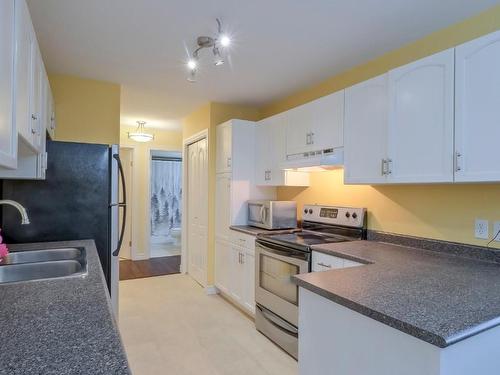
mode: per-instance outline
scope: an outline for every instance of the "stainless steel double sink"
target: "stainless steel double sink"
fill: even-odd
[[[12,252],[0,263],[0,284],[15,282],[79,276],[87,275],[87,262],[85,248],[77,248],[69,247],[67,248],[52,248],[37,250],[20,251]]]

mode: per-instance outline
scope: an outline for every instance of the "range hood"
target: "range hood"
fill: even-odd
[[[344,151],[343,147],[336,148],[306,153],[287,156],[287,160],[283,165],[283,170],[288,170],[308,172],[324,171],[343,168],[344,160]]]

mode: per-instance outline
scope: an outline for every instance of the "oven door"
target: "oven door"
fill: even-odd
[[[250,201],[248,204],[248,225],[250,225],[267,229],[272,229],[269,220],[269,208],[266,202],[254,202]]]
[[[293,276],[309,272],[309,253],[296,250],[281,245],[273,244],[260,240],[256,240],[256,290],[255,290],[256,302],[293,325],[298,326],[298,286],[291,281]]]

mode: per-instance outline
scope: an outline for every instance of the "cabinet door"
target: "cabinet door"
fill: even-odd
[[[0,55],[0,159],[0,165],[9,168],[15,168],[17,165],[17,133],[15,120],[13,115],[14,105],[14,66],[15,42],[14,38],[15,32],[15,12],[13,0],[3,0],[0,4],[0,51],[2,51]]]
[[[244,306],[247,310],[253,314],[255,313],[255,258],[254,249],[246,249],[242,256],[244,272],[243,273],[244,281],[243,279],[244,287]]]
[[[255,156],[256,156],[255,169],[255,179],[256,185],[264,186],[269,184],[269,171],[272,163],[270,154],[271,148],[271,133],[270,122],[267,118],[258,123],[256,130],[256,141],[255,145],[256,149]]]
[[[230,271],[232,264],[232,256],[230,244],[226,241],[216,238],[215,243],[215,284],[217,288],[221,291],[225,293],[229,293]]]
[[[388,144],[389,172],[388,179],[392,182],[414,182],[419,183],[442,182],[453,182],[453,134],[454,130],[453,117],[454,82],[454,50],[450,49],[396,69],[389,72],[389,140]]]
[[[455,142],[456,154],[455,181],[464,182],[487,181],[500,181],[500,148],[498,144],[500,137],[500,31],[493,33],[456,47],[456,66],[455,127]]]
[[[344,180],[346,184],[368,184],[372,183],[377,184],[387,182],[384,169],[384,161],[387,157],[388,117],[388,75],[384,74],[358,84],[346,89],[345,98],[344,163]]]
[[[33,43],[31,56],[32,58],[32,70],[31,74],[32,79],[31,84],[30,96],[29,103],[30,101],[31,122],[32,144],[35,150],[41,152],[43,117],[43,75],[45,71],[43,65],[41,55],[37,43]]]
[[[311,133],[313,118],[313,109],[309,103],[305,104],[287,111],[288,117],[288,122],[286,126],[286,154],[290,155],[302,153],[311,150],[310,133]]]
[[[222,173],[231,172],[232,158],[232,127],[230,122],[228,122],[217,126],[216,133],[216,173]]]
[[[225,240],[229,240],[230,235],[231,215],[231,173],[216,174],[216,197],[215,208],[216,206],[215,214],[216,218],[215,225],[215,235]]]
[[[315,150],[321,150],[342,147],[343,145],[344,117],[344,90],[342,90],[320,98],[310,103],[313,114],[313,125],[310,139],[311,147]]]
[[[230,271],[229,292],[234,301],[243,306],[244,294],[244,269],[243,260],[244,249],[238,246],[231,244],[231,264]]]

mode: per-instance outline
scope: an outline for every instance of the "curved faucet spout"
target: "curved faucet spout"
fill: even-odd
[[[19,203],[15,201],[11,200],[0,200],[0,205],[4,204],[13,206],[14,207],[20,212],[22,220],[21,223],[23,225],[30,224],[30,222],[26,209]]]

